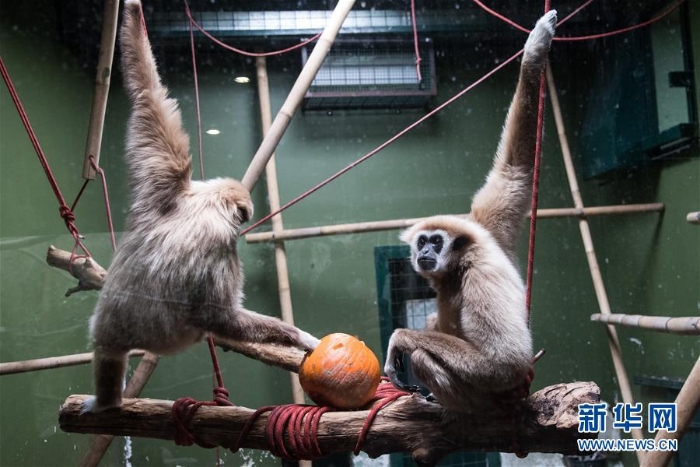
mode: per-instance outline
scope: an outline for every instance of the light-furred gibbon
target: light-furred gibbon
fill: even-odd
[[[126,229],[113,258],[89,326],[94,348],[95,397],[84,402],[83,411],[99,411],[121,405],[123,380],[128,350],[139,348],[162,354],[179,351],[200,340],[208,333],[239,341],[268,342],[308,349],[316,348],[318,339],[275,318],[245,310],[242,306],[243,275],[237,254],[236,244],[241,224],[249,220],[254,212],[249,192],[237,180],[222,178],[203,181],[192,181],[188,137],[182,128],[180,112],[176,101],[167,97],[167,90],[161,83],[148,39],[142,26],[142,11],[140,1],[126,0],[120,33],[122,73],[132,109],[127,131],[126,156],[132,193]]]
[[[437,216],[423,220],[401,233],[400,239],[411,246],[411,263],[416,272],[427,279],[437,294],[437,313],[428,317],[425,330],[396,329],[389,340],[385,372],[396,386],[407,387],[398,380],[397,371],[403,354],[409,355],[412,372],[432,393],[439,403],[449,411],[472,412],[489,406],[494,394],[508,392],[523,384],[531,366],[532,339],[527,320],[525,286],[515,263],[515,243],[525,216],[529,210],[536,139],[539,89],[556,23],[556,11],[550,11],[539,20],[525,44],[518,83],[505,123],[492,168],[483,187],[475,195],[468,217]]]

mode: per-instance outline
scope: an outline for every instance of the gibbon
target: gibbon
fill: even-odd
[[[241,224],[249,220],[254,212],[249,192],[237,180],[221,178],[204,181],[191,181],[191,159],[189,155],[189,138],[182,128],[180,112],[176,101],[167,97],[167,90],[161,83],[149,42],[142,27],[142,12],[140,0],[126,0],[120,34],[122,71],[132,110],[127,130],[126,156],[131,188],[131,206],[124,235],[116,251],[89,325],[95,352],[94,369],[96,396],[84,403],[83,411],[99,411],[121,405],[123,380],[128,350],[139,348],[162,354],[174,353],[200,340],[207,333],[235,340],[274,343],[312,349],[318,345],[318,339],[275,318],[257,314],[242,307],[243,272],[237,255],[236,244]]]
[[[429,316],[425,330],[396,329],[392,335],[388,347],[385,372],[396,386],[407,388],[397,377],[397,368],[402,365],[402,354],[410,355],[411,369],[442,406],[451,411],[472,412],[489,405],[489,394],[507,392],[523,384],[531,364],[532,339],[527,320],[525,286],[515,264],[515,242],[524,218],[529,209],[536,139],[539,85],[556,25],[556,11],[550,11],[539,20],[525,44],[518,84],[506,120],[492,168],[483,187],[475,194],[469,217],[436,216],[420,222],[401,233],[400,239],[411,246],[411,263],[416,272],[427,279],[437,294],[437,313]]]

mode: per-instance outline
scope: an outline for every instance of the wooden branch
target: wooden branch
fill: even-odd
[[[408,219],[401,219],[341,224],[292,229],[277,231],[248,234],[244,236],[247,243],[255,243],[293,240],[316,237],[393,230],[407,228],[427,218],[410,218]],[[648,204],[640,204],[571,208],[538,209],[537,214],[538,218],[581,217],[603,215],[626,214],[664,211],[664,203],[650,203]],[[456,214],[461,217],[468,214]]]
[[[14,374],[28,372],[88,364],[92,362],[93,358],[93,352],[68,355],[12,362],[0,363],[0,375]],[[143,356],[145,352],[142,350],[134,350],[129,353],[129,357]]]
[[[673,317],[615,314],[604,315],[602,314],[592,314],[591,321],[609,324],[617,324],[625,326],[657,331],[683,335],[696,335],[700,334],[700,317]]]
[[[138,397],[158,364],[159,356],[150,352],[146,352],[126,386],[123,393],[123,398],[133,398]],[[94,437],[91,446],[82,459],[80,463],[80,467],[95,467],[99,464],[113,440],[114,436],[112,435],[101,434]]]
[[[224,339],[217,336],[214,339],[216,345],[220,347],[225,351],[232,351],[262,362],[268,365],[275,366],[293,372],[297,373],[305,354],[302,350],[292,347],[285,347],[272,344],[254,343],[249,343]]]
[[[46,261],[49,265],[66,271],[79,280],[78,286],[68,290],[65,295],[67,297],[76,292],[101,289],[107,273],[93,258],[76,258],[71,266],[71,253],[57,248],[52,245],[48,249]]]
[[[419,465],[433,465],[442,457],[452,451],[467,450],[510,452],[514,449],[510,411],[478,416],[450,414],[446,416],[438,404],[426,401],[422,396],[414,395],[401,398],[380,411],[362,448],[371,458],[392,452],[411,452]],[[578,405],[582,403],[595,403],[599,401],[599,389],[593,382],[578,382],[549,386],[528,397],[516,429],[519,445],[524,451],[541,452],[577,452],[576,438],[588,436],[578,433]],[[98,413],[80,414],[81,403],[88,395],[72,395],[61,407],[59,421],[62,430],[77,433],[90,433],[145,437],[170,440],[174,439],[174,425],[171,412],[172,401],[141,399],[125,399],[122,408]],[[231,447],[253,410],[241,407],[201,407],[193,419],[190,428],[200,442],[226,447]],[[352,451],[368,411],[325,413],[320,421],[318,435],[319,445],[324,453]],[[269,449],[264,430],[268,415],[262,415],[241,446],[256,449]]]

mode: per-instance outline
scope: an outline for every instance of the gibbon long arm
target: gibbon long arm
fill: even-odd
[[[124,23],[121,29],[121,61],[125,87],[133,108],[129,124],[130,131],[127,137],[126,154],[134,200],[141,204],[132,206],[132,220],[137,220],[143,206],[160,206],[165,213],[179,195],[188,188],[191,175],[191,159],[189,155],[189,138],[182,128],[181,114],[176,100],[167,97],[167,89],[162,85],[148,39],[144,29],[140,1],[126,1],[124,7]]]
[[[471,217],[490,231],[507,254],[513,259],[516,240],[523,222],[524,215],[529,211],[532,186],[532,173],[536,141],[539,86],[541,75],[545,69],[550,41],[542,38],[543,33],[552,33],[554,24],[550,24],[551,31],[536,27],[525,44],[519,80],[505,123],[494,161],[494,165],[487,177],[486,184],[475,194],[471,208]]]

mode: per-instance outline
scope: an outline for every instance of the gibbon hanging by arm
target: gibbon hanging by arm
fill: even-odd
[[[142,12],[140,0],[126,0],[124,8],[124,18],[120,33],[122,69],[126,89],[133,107],[127,130],[126,159],[128,165],[132,196],[126,230],[116,251],[89,326],[95,352],[94,363],[96,397],[84,403],[84,411],[99,411],[121,405],[122,385],[128,351],[137,347],[165,355],[181,350],[200,340],[207,332],[233,340],[275,343],[313,350],[319,342],[315,337],[277,319],[245,310],[242,306],[243,273],[237,255],[236,244],[241,224],[249,220],[254,212],[249,192],[237,180],[221,178],[201,182],[192,180],[188,137],[182,128],[180,112],[176,101],[167,97],[167,90],[161,83],[149,42],[142,27]]]
[[[469,412],[488,406],[489,394],[507,392],[522,384],[530,368],[532,355],[532,338],[527,321],[525,286],[515,263],[515,243],[525,215],[529,211],[537,125],[539,86],[556,24],[556,11],[550,11],[537,22],[525,45],[517,88],[507,116],[494,162],[485,184],[475,195],[469,217],[436,216],[420,222],[403,232],[399,238],[411,246],[411,262],[414,269],[428,281],[437,294],[437,313],[429,316],[425,330],[396,329],[389,342],[385,372],[396,386],[407,387],[398,380],[397,371],[403,354],[410,355],[411,369],[445,408],[452,411]]]

